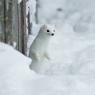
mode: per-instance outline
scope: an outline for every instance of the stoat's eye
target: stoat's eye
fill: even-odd
[[[47,32],[50,32],[48,29]]]

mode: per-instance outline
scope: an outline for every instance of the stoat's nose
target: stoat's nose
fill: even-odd
[[[54,36],[54,33],[50,34],[53,36]]]

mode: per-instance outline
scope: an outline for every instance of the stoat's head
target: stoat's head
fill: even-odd
[[[54,36],[55,32],[55,25],[42,25],[40,31],[48,35],[53,36]]]

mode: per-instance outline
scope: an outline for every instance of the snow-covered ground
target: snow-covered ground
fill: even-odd
[[[91,65],[91,62],[94,66],[95,60],[94,62],[95,46],[95,35],[94,37],[95,33],[94,32],[90,33],[92,32],[83,32],[85,33],[79,32],[80,33],[74,32],[74,31],[72,27],[72,26],[67,23],[66,23],[62,25],[61,26],[63,27],[58,27],[57,32],[56,30],[56,34],[50,45],[50,54],[52,58],[52,61],[50,63],[50,69],[47,71],[54,74],[65,74],[63,73],[68,74],[75,74],[79,72],[81,68],[85,68],[85,65],[89,64]],[[89,71],[85,71],[85,73],[87,72]],[[93,69],[91,70],[94,70],[95,68]],[[89,68],[91,69],[90,66]],[[90,70],[89,73],[91,72]],[[87,61],[87,64],[86,63]]]
[[[57,27],[56,35],[55,36],[52,40],[50,44],[50,54],[52,59],[49,63],[48,61],[49,66],[48,70],[42,75],[34,72],[29,69],[29,65],[31,62],[31,60],[13,49],[13,48],[7,45],[0,43],[0,95],[77,95],[95,95],[95,89],[94,91],[95,85],[95,57],[94,59],[95,51],[95,44],[94,40],[95,38],[93,35],[89,35],[89,33],[78,33],[74,32],[72,27],[68,24],[64,24],[63,27]]]
[[[39,10],[40,10],[39,16],[40,20],[39,19],[40,23],[53,23],[57,24],[55,36],[52,39],[49,48],[51,59],[48,63],[49,68],[43,73],[45,74],[38,74],[33,71],[29,69],[29,65],[31,62],[31,60],[9,46],[2,43],[0,43],[0,95],[91,95],[95,95],[95,57],[94,59],[95,53],[95,27],[94,29],[95,21],[94,10],[93,6],[95,1],[93,0],[70,0],[56,0],[56,3],[55,0],[40,0],[40,4],[42,4],[42,5]],[[29,46],[36,34],[35,33],[38,29],[37,27],[32,31],[34,34],[29,38],[29,42],[28,46]],[[60,7],[62,8],[60,11]],[[88,4],[89,6],[86,5]],[[57,12],[56,10],[57,7]]]

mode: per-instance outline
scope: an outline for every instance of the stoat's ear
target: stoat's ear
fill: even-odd
[[[45,25],[42,25],[40,30],[47,30],[47,25],[43,24]]]
[[[47,25],[45,24],[41,26],[43,27],[42,28],[43,30],[47,30]]]
[[[47,25],[45,24],[41,26],[45,29],[47,29]]]

